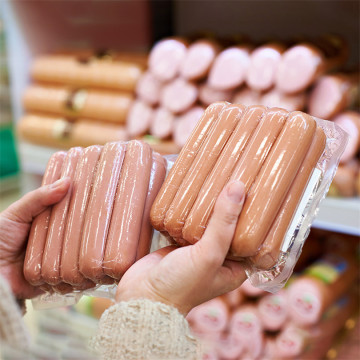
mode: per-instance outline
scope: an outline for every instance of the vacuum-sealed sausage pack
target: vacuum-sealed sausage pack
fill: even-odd
[[[31,227],[24,264],[24,276],[30,284],[40,286],[49,293],[60,293],[64,294],[83,291],[102,284],[113,284],[119,281],[124,272],[137,260],[149,253],[153,231],[149,219],[150,209],[164,179],[166,171],[166,161],[161,155],[153,151],[149,145],[141,141],[134,140],[129,142],[112,142],[100,147],[96,145],[85,148],[78,147],[72,148],[67,152],[57,152],[50,158],[43,180],[43,185],[49,184],[62,177],[69,177],[71,181],[70,189],[62,200],[36,217]]]
[[[50,293],[78,294],[83,292],[102,296],[100,285],[116,284],[131,265],[150,251],[175,242],[182,246],[196,243],[204,234],[218,196],[228,181],[237,180],[244,182],[246,193],[244,204],[227,258],[244,263],[249,280],[254,286],[272,292],[279,290],[291,275],[320,203],[327,192],[346,144],[348,136],[339,126],[332,122],[318,119],[301,112],[289,112],[283,109],[218,102],[208,106],[178,156],[163,157],[151,150],[150,146],[140,141],[108,143],[104,146],[76,147],[66,152],[55,153],[49,161],[42,184],[49,184],[61,177],[71,177],[71,186],[66,196],[58,203],[35,218],[31,230],[24,265],[24,276],[32,285],[41,286]],[[153,237],[153,228],[159,231]]]
[[[244,183],[246,191],[245,202],[238,221],[228,258],[243,262],[248,276],[253,285],[271,292],[279,290],[287,281],[300,254],[321,200],[325,197],[346,144],[348,136],[340,127],[329,121],[318,119],[301,112],[289,112],[280,108],[268,108],[261,106],[246,106],[222,102],[218,102],[209,106],[193,131],[170,171],[153,205],[151,212],[151,222],[155,228],[181,245],[194,243],[200,240],[210,219],[217,197],[227,182],[231,180],[239,180]]]

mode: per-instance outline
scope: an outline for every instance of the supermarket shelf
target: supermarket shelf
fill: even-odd
[[[313,227],[343,233],[360,236],[360,198],[349,198],[351,199],[333,198],[329,197],[324,199],[320,206],[319,212],[313,224]]]
[[[327,198],[321,203],[318,215],[313,225],[314,227],[327,230],[355,235],[360,236],[360,198],[349,199]],[[22,170],[26,173],[41,175],[43,174],[48,160],[53,153],[59,149],[35,145],[28,143],[20,142],[18,147],[22,166]]]

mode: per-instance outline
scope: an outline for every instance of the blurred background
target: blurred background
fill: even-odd
[[[0,210],[26,192],[40,185],[45,166],[51,154],[59,149],[105,143],[109,141],[142,138],[163,154],[178,153],[207,105],[218,100],[283,107],[291,111],[300,110],[337,123],[352,135],[328,195],[322,204],[296,273],[285,290],[278,297],[272,298],[260,292],[247,292],[246,287],[231,295],[223,297],[193,313],[189,320],[195,332],[201,337],[208,348],[207,359],[239,359],[243,358],[360,359],[358,309],[360,202],[359,148],[360,144],[359,86],[360,5],[358,1],[132,1],[117,0],[49,1],[3,1],[0,7]],[[53,310],[29,311],[26,321],[35,339],[33,358],[65,358],[89,359],[85,344],[88,338],[96,329],[97,319],[110,302],[100,299],[84,297],[77,306]],[[340,253],[352,264],[349,254],[357,256],[351,276],[342,272],[340,277],[347,285],[337,292],[334,283],[323,289],[324,299],[315,300],[324,303],[316,320],[306,323],[297,320],[289,291],[302,278],[310,275],[319,260]],[[242,316],[250,321],[243,321],[254,330],[251,351],[243,344],[234,343],[231,333],[238,331],[235,320]],[[211,329],[211,318],[222,325]],[[235,48],[234,56],[226,60],[230,50]]]

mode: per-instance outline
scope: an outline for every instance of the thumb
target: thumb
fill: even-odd
[[[227,184],[219,195],[215,204],[214,210],[202,239],[194,245],[202,248],[205,251],[201,251],[205,257],[209,257],[211,253],[215,255],[220,266],[222,264],[231,244],[240,212],[241,212],[245,196],[245,191],[244,184],[239,181],[232,181]]]
[[[64,197],[68,190],[70,185],[70,179],[66,177],[61,179],[60,179],[50,185],[43,186],[35,190],[28,193],[7,208],[3,213],[4,216],[11,220],[21,223],[30,223],[33,219],[35,217],[49,206],[54,204],[61,200]]]

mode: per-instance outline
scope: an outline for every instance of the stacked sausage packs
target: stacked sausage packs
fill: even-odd
[[[280,108],[268,108],[261,106],[252,106],[234,105],[220,101],[209,106],[195,128],[181,152],[163,185],[153,205],[151,212],[151,220],[155,229],[167,234],[180,244],[193,244],[201,238],[210,219],[216,199],[226,183],[230,180],[239,180],[244,183],[246,190],[246,198],[243,209],[239,217],[234,237],[229,254],[229,258],[247,262],[249,276],[255,275],[254,283],[272,291],[277,290],[276,286],[282,286],[292,271],[320,200],[324,197],[332,178],[340,156],[344,149],[347,138],[346,133],[333,123],[327,121],[316,119],[302,112],[289,112]],[[262,276],[265,283],[260,282]]]
[[[59,178],[70,177],[71,181],[70,189],[62,200],[36,217],[31,228],[24,265],[24,276],[31,284],[63,293],[90,288],[98,284],[111,284],[118,280],[131,265],[149,252],[152,236],[152,229],[149,218],[150,208],[163,182],[166,171],[166,161],[157,153],[152,151],[149,145],[140,141],[135,140],[128,142],[112,142],[100,147],[96,145],[85,148],[78,147],[72,148],[67,152],[57,152],[50,159],[43,180],[43,185],[51,184]]]

